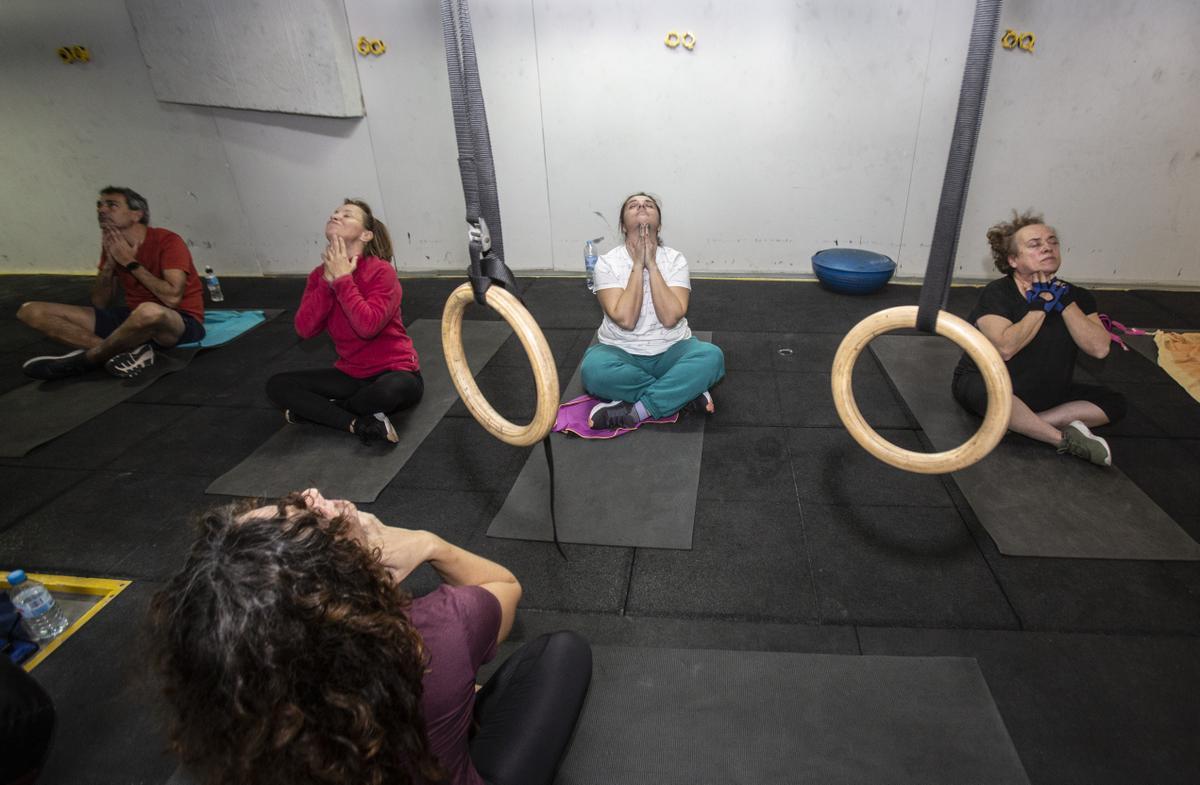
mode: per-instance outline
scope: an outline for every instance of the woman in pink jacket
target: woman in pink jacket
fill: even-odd
[[[368,203],[348,198],[331,216],[324,229],[328,244],[322,255],[322,263],[311,272],[294,322],[298,335],[307,339],[328,330],[339,358],[332,369],[286,372],[271,377],[266,384],[267,395],[283,410],[289,423],[312,422],[356,434],[365,443],[379,442],[395,444],[399,439],[388,415],[415,405],[422,398],[423,386],[416,352],[401,319],[402,289],[390,261],[393,255],[390,238],[385,225],[374,217]]]

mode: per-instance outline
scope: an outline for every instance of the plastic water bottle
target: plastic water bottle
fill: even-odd
[[[205,267],[205,283],[212,302],[223,302],[224,298],[220,283],[211,266]]]
[[[594,272],[597,261],[597,257],[594,246],[594,243],[598,242],[604,238],[595,238],[597,239],[585,241],[584,257],[587,287],[593,292],[595,291],[595,279]]]
[[[68,620],[50,593],[41,583],[27,578],[23,570],[18,569],[8,573],[7,579],[12,589],[12,602],[20,612],[28,634],[38,642],[49,641],[68,627]]]

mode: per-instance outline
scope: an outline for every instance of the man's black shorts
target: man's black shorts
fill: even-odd
[[[95,334],[101,338],[106,338],[122,324],[131,315],[131,309],[123,306],[114,308],[93,308],[95,315]],[[206,334],[203,324],[187,313],[180,311],[176,311],[182,319],[184,324],[184,330],[175,345],[191,343],[201,340]]]

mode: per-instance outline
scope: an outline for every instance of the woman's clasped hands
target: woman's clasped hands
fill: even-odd
[[[331,283],[336,279],[353,273],[357,265],[357,256],[351,259],[347,253],[344,240],[339,236],[335,235],[329,242],[321,257],[324,266],[323,277],[327,282]]]

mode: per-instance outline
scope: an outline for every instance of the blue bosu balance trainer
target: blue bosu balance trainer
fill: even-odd
[[[896,264],[891,258],[881,254],[859,249],[836,248],[819,251],[812,258],[812,266],[821,284],[831,291],[844,294],[859,295],[873,293],[885,286],[895,272]]]

